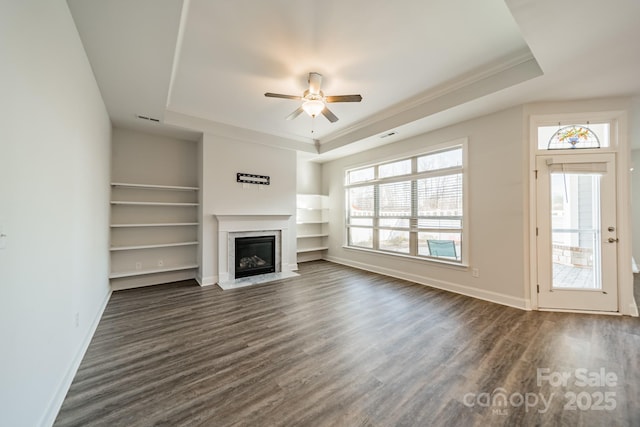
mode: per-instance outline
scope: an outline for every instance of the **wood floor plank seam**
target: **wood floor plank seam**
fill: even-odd
[[[528,312],[328,262],[316,261],[300,264],[299,277],[224,292],[215,286],[203,288],[191,281],[114,292],[57,417],[55,426],[408,426],[526,426],[531,425],[640,426],[640,321],[636,318],[548,312]],[[613,371],[619,378],[616,386],[583,388],[571,382],[564,387],[538,383],[536,375],[538,368],[575,373],[576,369]],[[536,393],[557,396],[545,413],[518,407],[482,406],[468,398],[500,388],[510,393]],[[610,411],[566,411],[564,393],[608,391],[615,392],[617,408]]]

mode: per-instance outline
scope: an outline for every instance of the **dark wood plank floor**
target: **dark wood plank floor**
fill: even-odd
[[[114,292],[54,425],[58,426],[451,426],[508,426],[531,425],[640,426],[640,322],[637,318],[522,311],[322,261],[300,264],[301,276],[268,284],[223,292],[216,287],[201,288],[189,282]],[[549,369],[549,379],[538,382],[537,369]],[[569,375],[565,384],[555,382],[564,371]],[[592,385],[579,385],[583,372]],[[599,380],[603,369],[609,383]]]

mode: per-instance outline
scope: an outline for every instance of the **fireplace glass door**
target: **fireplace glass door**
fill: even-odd
[[[275,236],[252,236],[250,237],[240,237],[235,239],[235,279],[239,278],[275,272]]]

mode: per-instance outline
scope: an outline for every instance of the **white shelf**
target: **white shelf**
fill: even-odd
[[[145,270],[137,270],[125,272],[115,272],[110,274],[109,278],[113,279],[137,276],[177,271],[188,270],[195,269],[199,267],[197,264],[188,265],[169,267],[161,268]]]
[[[298,263],[322,258],[322,251],[328,250],[329,201],[329,197],[325,195],[303,194],[297,195],[297,212],[296,210],[297,238],[298,243],[297,252]]]
[[[150,202],[128,201],[111,201],[111,205],[119,205],[142,206],[166,206],[189,207],[194,207],[200,205],[197,203],[169,202]]]
[[[140,184],[128,183],[114,182],[110,184],[115,187],[132,188],[142,189],[159,190],[189,191],[195,191],[199,190],[199,187],[179,186],[156,185],[148,184]]]
[[[320,234],[313,234],[301,235],[297,235],[297,237],[298,239],[309,238],[328,237],[328,233],[322,233]]]
[[[313,252],[318,251],[326,250],[329,248],[324,246],[323,246],[321,247],[303,248],[298,248],[297,253]]]
[[[187,223],[138,223],[116,224],[111,224],[111,228],[122,228],[143,227],[163,227],[186,226],[195,226],[200,225],[196,222],[191,222]]]
[[[115,246],[110,248],[111,251],[118,251],[135,250],[145,249],[162,248],[169,247],[188,246],[198,245],[198,241],[192,241],[190,242],[181,242],[158,244],[143,245],[127,246]]]

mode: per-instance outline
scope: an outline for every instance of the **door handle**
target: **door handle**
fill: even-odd
[[[618,242],[619,239],[618,238],[614,238],[610,237],[609,239],[608,237],[608,243],[613,243]]]

